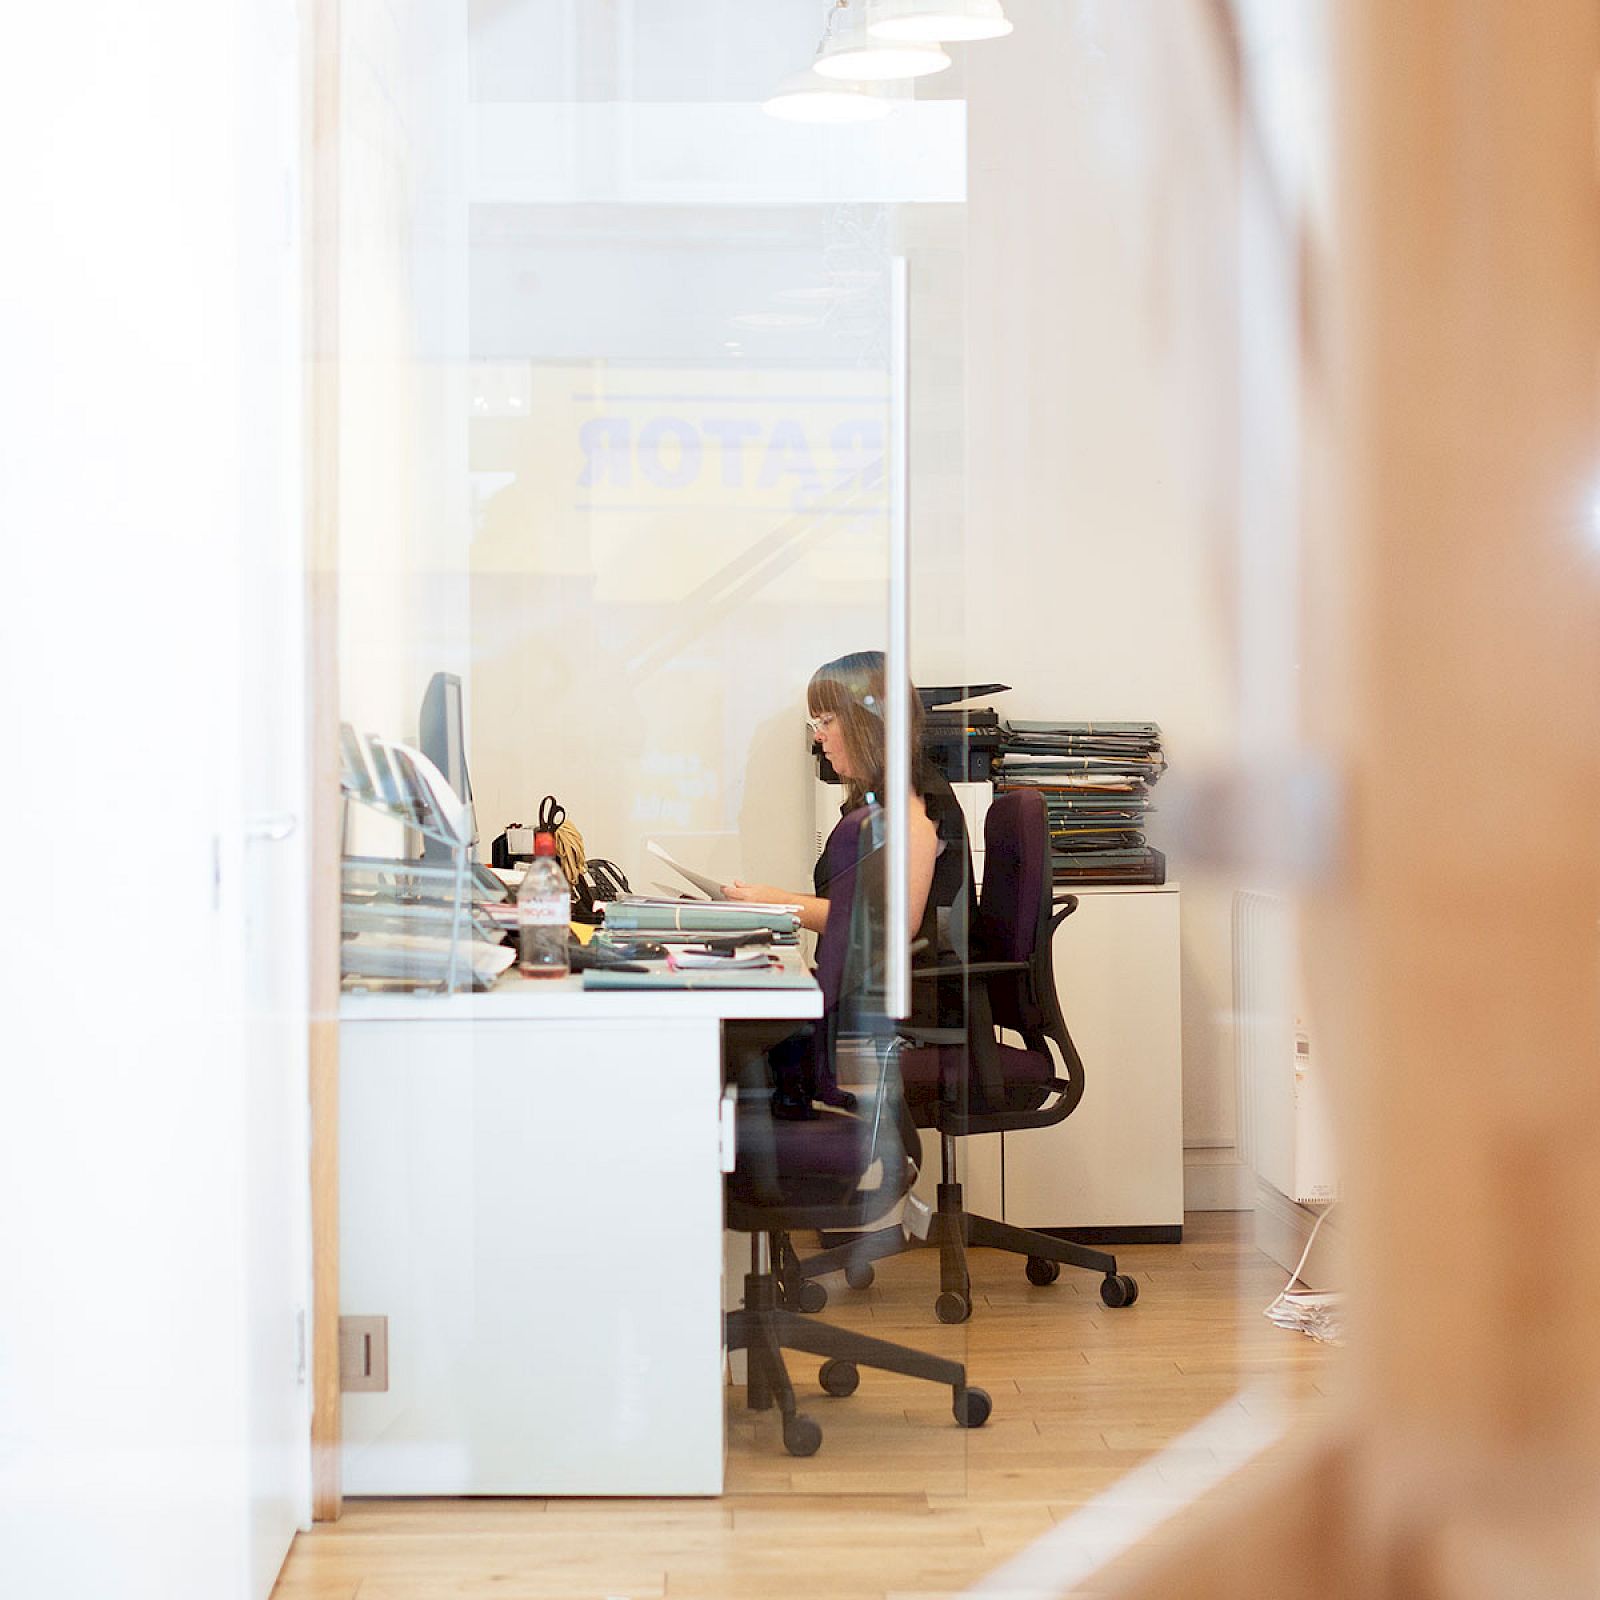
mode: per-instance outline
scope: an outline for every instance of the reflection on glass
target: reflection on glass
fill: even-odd
[[[806,749],[789,707],[819,654],[883,636],[887,385],[879,324],[884,313],[880,218],[793,214],[754,219],[710,213],[593,218],[575,244],[566,218],[524,214],[479,225],[474,246],[473,371],[468,451],[475,501],[470,563],[476,713],[523,731],[477,767],[480,795],[510,818],[528,795],[557,783],[547,763],[558,763],[563,800],[610,855],[636,862],[651,838],[723,881],[784,858],[783,830],[805,837]],[[532,308],[508,286],[529,281],[572,288]],[[742,825],[747,797],[765,817],[764,839]]]
[[[427,1312],[439,1329],[428,1404],[457,1405],[445,1376],[457,1338],[484,1393],[496,1372],[489,1306],[524,1327],[523,1289],[477,1266],[503,1252],[509,1217],[559,1178],[585,1230],[638,1210],[631,1280],[653,1283],[595,1322],[593,1362],[618,1370],[614,1422],[648,1431],[678,1405],[709,1461],[723,1411],[654,1377],[673,1340],[663,1306],[702,1326],[721,1173],[673,1158],[672,1140],[701,1149],[711,1102],[670,1089],[703,1069],[721,1014],[703,1008],[695,1050],[665,1010],[647,1027],[591,1027],[555,1044],[537,1019],[505,1009],[521,996],[672,981],[797,985],[815,1002],[809,958],[834,997],[820,1023],[770,997],[727,1025],[729,1053],[765,1087],[742,1110],[849,1157],[837,1171],[802,1170],[801,1190],[826,1189],[833,1219],[767,1219],[753,1229],[780,1268],[816,1252],[815,1228],[890,1227],[917,1160],[917,1133],[902,1113],[882,990],[886,950],[902,958],[913,932],[931,949],[967,916],[967,838],[947,784],[911,767],[907,740],[918,713],[890,543],[896,468],[905,468],[905,299],[894,292],[895,259],[928,248],[958,258],[965,179],[965,109],[959,98],[897,97],[865,128],[796,127],[763,115],[761,100],[815,41],[774,3],[602,7],[471,0],[465,41],[429,14],[414,18],[408,70],[396,71],[375,18],[351,14],[344,159],[358,191],[343,239],[346,358],[341,371],[341,700],[353,729],[409,744],[424,685],[438,673],[459,679],[461,741],[485,863],[513,878],[532,853],[540,815],[566,814],[557,852],[573,878],[573,978],[533,985],[512,974],[451,1010],[437,1058],[418,1066],[409,1122],[352,1134],[350,1194],[376,1195],[390,1166],[430,1184]],[[445,1462],[459,1419],[434,1427],[422,1406],[396,1425],[358,1416],[362,1488],[400,1490],[409,1448],[475,1492],[504,1492],[489,1445]],[[963,1480],[963,1423],[982,1421],[948,1337],[936,1362],[907,1328],[902,1366],[949,1387],[936,1424],[946,1487]],[[367,887],[416,896],[394,863],[416,841],[363,805],[349,847],[383,863]],[[614,1104],[616,1126],[659,1125],[659,1150],[545,1116],[545,1074],[556,1101]],[[946,490],[959,471],[959,367],[929,363],[945,404],[929,408]],[[959,593],[960,495],[947,494],[926,521],[947,597]],[[884,861],[910,835],[916,884],[885,942]],[[393,1062],[378,1034],[359,1034],[346,1061],[354,1104]],[[390,1234],[378,1223],[347,1240],[352,1275],[389,1260]],[[840,899],[821,860],[836,851],[863,874],[863,900]],[[960,273],[941,288],[941,342],[959,345]],[[960,653],[958,605],[940,612],[940,664]],[[514,902],[475,909],[491,937],[515,927]],[[507,1408],[531,1403],[520,1371],[507,1379]],[[727,50],[688,48],[710,22]],[[737,1189],[760,1144],[739,1140]],[[594,1309],[573,1277],[562,1303]],[[667,1285],[675,1251],[694,1261]],[[512,1199],[499,1222],[487,1196]]]
[[[883,763],[881,710],[841,693],[842,722],[857,722],[861,738],[843,737],[833,746],[852,799],[818,862],[817,881],[828,891],[817,965],[827,1010],[818,1026],[763,1053],[759,1041],[735,1033],[728,1044],[738,1086],[739,1159],[728,1190],[728,1225],[753,1239],[741,1306],[727,1317],[728,1346],[748,1355],[747,1405],[757,1411],[780,1410],[784,1446],[792,1456],[811,1456],[823,1442],[820,1426],[801,1409],[783,1351],[824,1356],[817,1380],[825,1394],[842,1398],[855,1392],[865,1367],[948,1387],[953,1418],[961,1428],[982,1427],[991,1412],[990,1396],[969,1382],[962,1361],[813,1319],[828,1303],[821,1277],[844,1268],[852,1288],[870,1284],[872,1260],[894,1252],[903,1235],[890,1214],[906,1201],[923,1154],[899,1072],[900,1040],[886,1008],[887,951],[903,937],[889,917],[886,883],[887,831],[883,809],[864,795],[865,767]],[[792,1236],[798,1230],[847,1231],[849,1242],[803,1260]],[[834,672],[823,683],[848,692],[850,679]]]

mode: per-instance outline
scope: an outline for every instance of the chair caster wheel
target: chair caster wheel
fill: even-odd
[[[991,1398],[985,1390],[974,1386],[968,1386],[955,1391],[953,1413],[959,1426],[970,1429],[982,1427],[990,1417],[992,1406]]]
[[[818,1424],[804,1414],[796,1413],[783,1420],[783,1442],[789,1454],[799,1457],[811,1456],[817,1452],[822,1441],[822,1432]]]
[[[811,1314],[822,1311],[828,1303],[827,1289],[817,1280],[803,1280],[791,1288],[786,1296],[787,1308],[803,1313]]]
[[[872,1285],[875,1279],[875,1269],[870,1261],[861,1263],[850,1263],[845,1270],[846,1284],[853,1290],[865,1290]]]
[[[1107,1307],[1120,1308],[1132,1305],[1138,1299],[1139,1289],[1136,1279],[1127,1274],[1107,1274],[1102,1281],[1100,1292],[1102,1300]]]
[[[944,1291],[935,1300],[935,1314],[941,1322],[948,1324],[957,1324],[965,1321],[970,1317],[972,1308],[970,1296],[952,1291]]]
[[[1049,1286],[1058,1280],[1061,1270],[1060,1263],[1039,1256],[1029,1256],[1026,1265],[1026,1276],[1029,1282],[1036,1286]]]
[[[825,1392],[831,1396],[842,1398],[851,1395],[859,1385],[859,1370],[853,1362],[835,1358],[825,1362],[820,1369],[818,1381]]]

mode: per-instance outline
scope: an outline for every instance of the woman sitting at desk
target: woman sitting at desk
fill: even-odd
[[[970,912],[971,870],[964,816],[948,782],[922,756],[920,702],[910,690],[911,790],[907,806],[909,934],[933,952],[942,947],[940,915],[959,905]],[[882,797],[886,763],[886,710],[885,659],[881,651],[845,655],[818,668],[807,689],[809,725],[846,790],[840,818]],[[854,1102],[812,1066],[814,1043],[809,1029],[771,1051],[779,1085],[775,1102],[780,1114],[808,1116],[812,1098],[844,1107]],[[734,882],[723,887],[728,899],[799,905],[801,926],[821,934],[828,915],[828,885],[824,878],[827,848],[814,867],[812,894],[797,894],[771,885]],[[931,1023],[938,996],[918,993],[914,1019]]]

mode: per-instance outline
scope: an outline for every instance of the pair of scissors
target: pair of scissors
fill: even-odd
[[[542,799],[539,812],[538,831],[554,833],[562,826],[566,818],[565,808],[550,794]]]

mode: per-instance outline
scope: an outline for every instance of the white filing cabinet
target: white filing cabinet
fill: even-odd
[[[1058,886],[1056,892],[1077,894],[1079,908],[1056,932],[1053,951],[1055,980],[1067,1025],[1084,1063],[1086,1088],[1081,1104],[1065,1121],[1051,1128],[1001,1136],[1004,1220],[1019,1227],[1136,1229],[1153,1237],[1175,1237],[1183,1218],[1180,921],[1178,884],[1158,886]]]
[[[1086,1088],[1078,1108],[1059,1125],[1026,1132],[975,1136],[956,1140],[957,1174],[966,1210],[1025,1227],[1112,1230],[1125,1241],[1177,1239],[1183,1220],[1181,981],[1179,954],[1179,885],[1159,886],[1057,886],[1078,896],[1079,908],[1056,932],[1053,949],[1054,976],[1067,1025],[1084,1063]],[[924,1165],[914,1192],[934,1206],[940,1165],[937,1133],[924,1131]]]

